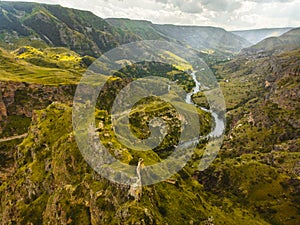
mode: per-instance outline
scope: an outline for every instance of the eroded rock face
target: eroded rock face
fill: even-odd
[[[0,82],[1,87],[2,101],[7,109],[7,115],[19,114],[23,114],[27,116],[32,116],[32,110],[38,108],[43,108],[47,105],[51,104],[52,102],[57,101],[68,103],[72,101],[73,94],[75,90],[75,86],[68,85],[64,86],[47,86],[38,84],[34,84],[11,82]],[[14,108],[16,111],[11,110]]]
[[[37,84],[32,84],[16,82],[12,82],[0,81],[0,121],[0,128],[1,134],[6,128],[6,123],[9,118],[15,116],[20,116],[24,118],[31,118],[33,110],[40,109],[44,108],[53,102],[58,101],[71,105],[73,97],[75,90],[75,85],[55,86],[48,86]],[[13,130],[17,130],[19,128],[15,126]],[[12,131],[11,136],[15,133]]]
[[[0,121],[4,120],[7,116],[7,110],[5,105],[2,99],[2,97],[0,94]]]

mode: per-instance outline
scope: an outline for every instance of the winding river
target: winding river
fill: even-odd
[[[215,125],[210,134],[209,134],[205,137],[219,137],[223,134],[225,127],[224,121],[218,117],[217,113],[202,107],[197,106],[192,100],[192,96],[200,91],[201,84],[200,83],[197,79],[196,74],[197,71],[195,71],[191,73],[191,75],[196,85],[195,86],[193,89],[193,91],[187,94],[186,99],[186,103],[194,105],[207,112],[211,113],[212,117],[214,118],[215,124]]]

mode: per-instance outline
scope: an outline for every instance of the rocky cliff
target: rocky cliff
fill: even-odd
[[[28,122],[32,116],[33,110],[37,109],[41,109],[46,107],[50,104],[55,101],[59,101],[63,102],[67,104],[71,104],[74,96],[76,86],[72,85],[56,86],[48,86],[36,84],[23,83],[15,82],[10,82],[0,81],[1,92],[0,99],[1,112],[0,117],[1,121],[1,136],[11,136],[24,133],[27,131],[27,128],[22,126],[26,122],[29,126]],[[14,120],[12,125],[12,120]]]

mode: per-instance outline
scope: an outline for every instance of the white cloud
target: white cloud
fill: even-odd
[[[201,0],[202,3],[207,9],[215,11],[219,11],[232,12],[241,7],[241,2],[237,0]]]
[[[204,10],[203,9],[201,2],[198,0],[161,0],[156,0],[153,2],[156,2],[173,6],[175,8],[185,13],[191,13],[193,14],[200,13]]]
[[[300,0],[137,0],[72,0],[22,0],[25,1],[33,1],[54,4],[59,4],[63,6],[88,10],[103,18],[118,17],[149,20],[155,23],[168,23],[189,25],[208,25],[222,27],[229,30],[242,29],[248,29],[268,27],[285,27],[289,26],[294,27],[300,26]]]

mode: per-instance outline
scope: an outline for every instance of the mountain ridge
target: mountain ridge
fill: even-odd
[[[35,47],[43,47],[47,46],[60,47],[66,47],[82,55],[89,55],[94,57],[98,57],[103,53],[119,45],[131,42],[145,40],[162,40],[180,42],[193,48],[200,50],[206,49],[215,51],[220,50],[231,53],[239,52],[243,48],[250,44],[242,38],[227,31],[222,28],[217,28],[209,26],[188,26],[162,25],[154,24],[150,21],[140,20],[138,21],[126,19],[103,19],[88,11],[82,10],[77,10],[56,5],[51,5],[34,3],[16,2],[6,2],[0,2],[0,18],[2,21],[0,28],[1,33],[0,38],[0,46],[13,50],[20,47],[20,43],[27,44],[35,43]],[[196,36],[191,30],[197,30]]]
[[[155,33],[158,37],[163,38],[167,37],[167,39],[178,41],[182,44],[187,45],[195,49],[200,50],[211,50],[229,52],[233,53],[238,52],[243,48],[249,46],[249,43],[241,37],[237,35],[231,33],[222,28],[218,27],[206,26],[188,26],[184,25],[162,24],[155,24],[149,21],[141,20],[136,20],[117,18],[110,18],[105,20],[117,27],[122,28],[137,34],[141,32],[145,28],[140,25],[146,24],[149,32],[151,28],[151,32]]]
[[[11,49],[19,47],[18,42],[27,43],[31,44],[32,39],[36,41],[38,45],[42,45],[60,47],[67,47],[76,52],[82,55],[90,55],[96,57],[105,52],[115,47],[119,44],[128,43],[133,41],[140,40],[139,38],[114,28],[107,23],[101,18],[88,11],[78,10],[62,7],[58,5],[51,5],[34,3],[14,2],[0,2],[0,17],[3,21],[0,26],[0,30],[2,30],[2,46]]]

